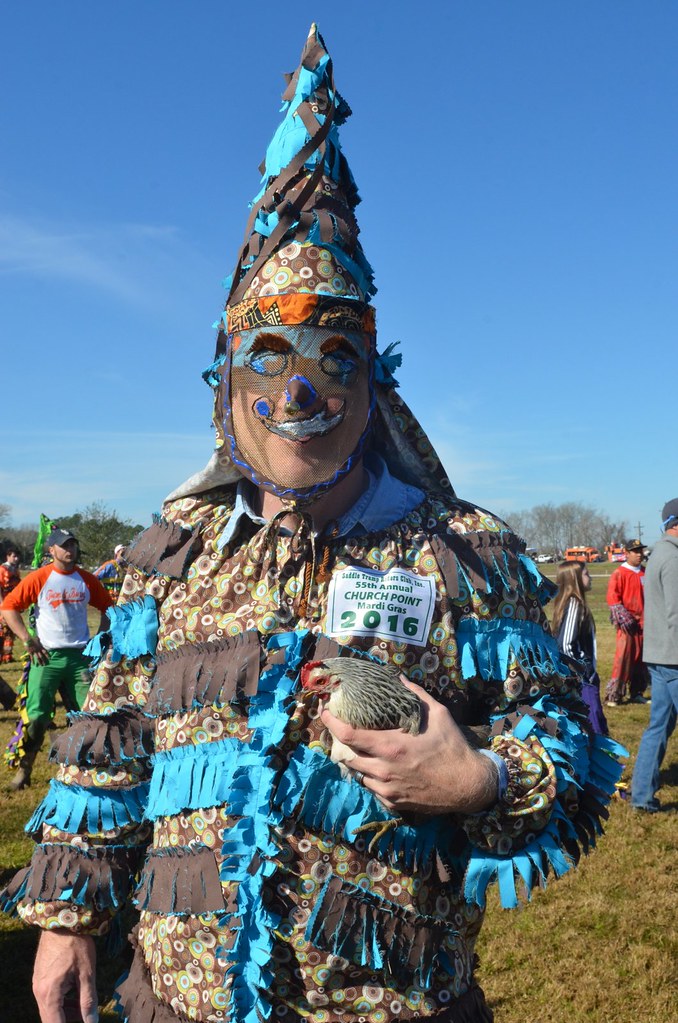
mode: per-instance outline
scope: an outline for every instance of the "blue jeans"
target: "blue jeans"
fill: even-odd
[[[678,665],[662,665],[648,664],[652,685],[649,723],[641,738],[632,779],[632,806],[644,808],[656,808],[658,804],[654,796],[659,787],[659,773],[669,739],[675,727],[678,714]]]

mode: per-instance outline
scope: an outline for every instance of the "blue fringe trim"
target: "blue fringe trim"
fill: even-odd
[[[218,387],[221,377],[219,370],[228,359],[228,355],[224,353],[217,358],[212,364],[203,371],[202,376],[206,383],[213,388]],[[212,325],[213,329],[218,329],[221,325],[221,319]],[[224,326],[226,326],[226,313],[223,313]]]
[[[269,767],[270,760],[284,735],[288,719],[283,706],[295,690],[306,631],[272,636],[267,645],[268,651],[283,650],[286,659],[261,675],[256,696],[252,698],[248,724],[256,730],[247,749],[248,754],[258,754],[259,762],[248,770],[249,784],[247,804],[239,821],[225,833],[222,852],[221,880],[237,884],[237,908],[235,914],[226,914],[223,919],[224,924],[237,920],[237,935],[233,950],[217,949],[216,954],[230,962],[229,971],[233,979],[231,1016],[240,1023],[257,1023],[270,1017],[272,1009],[268,994],[273,982],[272,957],[274,934],[282,919],[265,905],[263,897],[265,880],[275,873],[279,851],[272,829],[282,823],[282,814],[272,803],[277,772]]]
[[[131,659],[146,655],[154,655],[157,647],[158,617],[156,602],[151,596],[147,595],[142,600],[131,601],[108,608],[110,631],[95,635],[85,649],[85,654],[94,658],[93,665],[97,664],[108,649],[112,646],[111,659],[115,664],[124,657]]]
[[[556,642],[538,623],[512,618],[508,619],[480,620],[466,617],[462,619],[457,628],[457,637],[463,678],[468,679],[479,676],[486,680],[502,681],[507,677],[509,661],[515,656],[525,674],[535,679],[554,674],[567,678],[571,673],[561,659]]]
[[[104,790],[65,784],[53,778],[47,794],[25,827],[25,832],[36,833],[44,823],[63,831],[75,834],[85,821],[88,834],[97,834],[143,821],[149,783],[142,783],[130,788],[118,790]]]
[[[552,818],[548,825],[527,847],[511,856],[501,856],[473,849],[469,858],[464,885],[464,896],[466,901],[475,903],[484,909],[487,887],[493,879],[498,879],[500,900],[503,908],[516,908],[519,903],[515,881],[516,872],[522,880],[527,899],[530,899],[533,886],[533,876],[536,871],[541,887],[545,886],[549,868],[558,878],[575,866],[573,858],[562,849],[556,819]]]
[[[376,382],[386,387],[398,387],[398,382],[392,374],[402,363],[402,353],[395,353],[395,349],[401,342],[393,342],[385,349],[383,353],[377,353],[375,360],[375,378]]]
[[[313,829],[340,836],[351,844],[355,842],[355,829],[367,823],[391,820],[392,816],[375,796],[352,779],[343,777],[339,767],[324,752],[300,745],[294,752],[279,782],[274,804],[280,807],[284,817],[294,817]],[[390,854],[392,858],[403,862],[407,869],[415,869],[429,861],[435,850],[446,851],[450,835],[449,817],[429,817],[414,828],[403,823],[380,837],[373,847],[376,855]]]
[[[235,739],[226,739],[198,746],[190,745],[155,754],[152,760],[154,767],[150,785],[146,814],[149,820],[178,814],[183,810],[197,810],[225,804],[228,814],[239,815],[257,812],[256,800],[260,782],[259,775],[266,769],[273,778],[274,772],[268,766],[268,758],[262,759],[262,753]]]
[[[494,878],[498,879],[501,904],[505,908],[515,908],[518,904],[516,875],[522,880],[526,897],[530,899],[534,877],[543,888],[550,870],[558,878],[574,867],[577,860],[563,847],[563,836],[586,851],[595,844],[595,834],[602,834],[602,829],[598,815],[587,810],[585,797],[575,819],[570,818],[556,797],[549,823],[524,849],[510,855],[501,856],[473,848],[467,867],[464,885],[464,897],[484,908],[487,887]],[[539,727],[535,719],[525,714],[512,733],[521,742],[532,732],[536,735],[554,764],[558,794],[574,785],[585,794],[594,792],[596,805],[603,808],[611,799],[616,782],[622,774],[623,766],[615,757],[629,756],[624,747],[607,737],[596,735],[591,739],[576,722],[564,715],[550,697],[544,696],[534,704],[535,711],[542,712],[557,722],[558,730],[556,738]]]

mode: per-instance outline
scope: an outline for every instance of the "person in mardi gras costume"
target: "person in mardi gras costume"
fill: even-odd
[[[519,893],[567,871],[593,843],[620,770],[616,743],[590,732],[577,681],[562,661],[542,608],[554,590],[525,555],[522,542],[497,518],[457,498],[423,430],[397,393],[393,350],[377,354],[372,272],[358,240],[357,191],[337,135],[350,111],[334,86],[331,60],[314,25],[285,94],[285,116],[267,151],[262,191],[255,199],[218,333],[216,358],[205,377],[215,390],[216,451],[207,466],[169,496],[159,519],[126,552],[128,570],[84,710],[53,748],[59,774],[27,827],[38,842],[32,862],[6,888],[3,904],[42,929],[34,985],[44,1020],[55,1018],[64,990],[76,981],[83,1020],[95,1019],[92,936],[109,931],[132,890],[140,913],[133,964],[118,993],[123,1017],[131,1023],[254,1020],[378,1021],[428,1016],[441,1021],[489,1021],[493,1017],[475,977],[475,946],[489,883],[497,878],[503,905],[517,906]],[[417,729],[368,729],[340,719],[300,689],[302,667],[353,657],[398,668],[422,707]],[[351,751],[348,765],[331,758],[333,738]],[[398,826],[365,831],[363,826],[394,817]]]
[[[118,600],[124,576],[124,560],[125,545],[119,544],[114,547],[114,554],[113,558],[105,561],[97,568],[93,571],[94,576],[100,580],[114,602]]]
[[[3,554],[3,560],[0,566],[0,602],[20,583],[20,552],[14,544],[9,543],[5,547]],[[3,664],[10,664],[13,658],[14,633],[9,629],[0,613],[0,659]]]

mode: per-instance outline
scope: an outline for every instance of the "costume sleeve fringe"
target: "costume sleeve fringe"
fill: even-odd
[[[377,971],[387,970],[397,983],[418,985],[427,991],[430,987],[434,970],[439,962],[447,972],[455,973],[443,946],[448,929],[439,921],[417,915],[353,884],[332,876],[323,887],[307,924],[305,936],[314,946],[357,965]]]
[[[145,782],[129,788],[117,790],[90,789],[75,785],[68,785],[53,778],[47,794],[25,827],[26,832],[35,835],[44,824],[75,835],[84,823],[87,833],[93,835],[99,834],[140,822],[144,819],[149,784]]]
[[[511,661],[515,659],[527,676],[539,680],[554,674],[566,679],[571,673],[560,657],[555,641],[539,624],[531,621],[514,619],[504,619],[480,620],[468,617],[462,619],[457,628],[457,637],[463,677],[469,679],[479,676],[485,680],[506,680]]]
[[[153,726],[149,718],[135,708],[123,708],[106,715],[102,715],[85,712],[74,712],[69,715],[69,729],[58,736],[51,746],[50,759],[58,763],[88,767],[105,765],[116,766],[150,757],[153,752]]]
[[[153,849],[148,853],[134,901],[140,910],[161,914],[180,915],[197,915],[205,913],[221,913],[227,909],[214,851],[204,845]]]
[[[431,541],[433,550],[440,567],[450,599],[458,601],[474,592],[507,594],[524,591],[536,597],[542,605],[548,602],[556,592],[556,586],[542,575],[530,558],[523,553],[524,545],[514,534],[506,530],[495,532],[485,529],[461,534],[450,528],[446,533],[434,536]]]
[[[145,714],[154,716],[185,711],[207,705],[221,705],[230,702],[243,704],[257,692],[261,654],[258,632],[248,631],[234,637],[227,637],[214,642],[188,644],[175,651],[160,654],[157,659],[156,672],[144,710]]]
[[[96,634],[85,648],[85,654],[93,659],[93,666],[99,663],[103,655],[109,651],[113,663],[117,663],[124,657],[130,659],[155,654],[157,644],[158,622],[157,606],[154,598],[147,594],[142,600],[129,601],[109,608],[107,613],[110,621],[110,631]]]
[[[489,882],[498,880],[501,904],[505,909],[518,906],[517,881],[521,881],[525,897],[529,900],[532,888],[537,884],[544,888],[549,872],[559,878],[578,862],[582,852],[588,853],[595,844],[596,836],[602,833],[601,819],[608,817],[607,807],[624,767],[618,758],[628,756],[628,751],[608,737],[597,736],[589,737],[574,721],[565,717],[548,697],[544,697],[534,705],[535,717],[525,713],[512,733],[520,741],[533,731],[554,765],[557,784],[557,794],[549,822],[544,829],[534,833],[525,830],[523,848],[501,855],[474,847],[465,874],[464,893],[467,900],[484,907]],[[537,719],[541,713],[557,722],[557,732],[540,727]],[[501,833],[501,803],[496,810],[497,830]]]
[[[0,896],[0,906],[5,912],[14,913],[19,901],[44,902],[60,901],[80,905],[93,905],[100,911],[120,908],[127,900],[139,855],[139,851],[120,846],[86,848],[59,844],[44,844],[36,847],[30,865],[17,873]]]
[[[199,534],[190,529],[182,527],[175,523],[161,519],[137,536],[126,552],[125,557],[127,564],[137,569],[146,575],[163,575],[175,579],[180,579],[189,563],[195,555],[201,543]]]

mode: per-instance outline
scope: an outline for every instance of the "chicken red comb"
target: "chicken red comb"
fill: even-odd
[[[309,684],[308,676],[313,669],[325,667],[325,662],[321,660],[308,662],[302,666],[300,673],[301,684],[302,688],[307,688]]]

